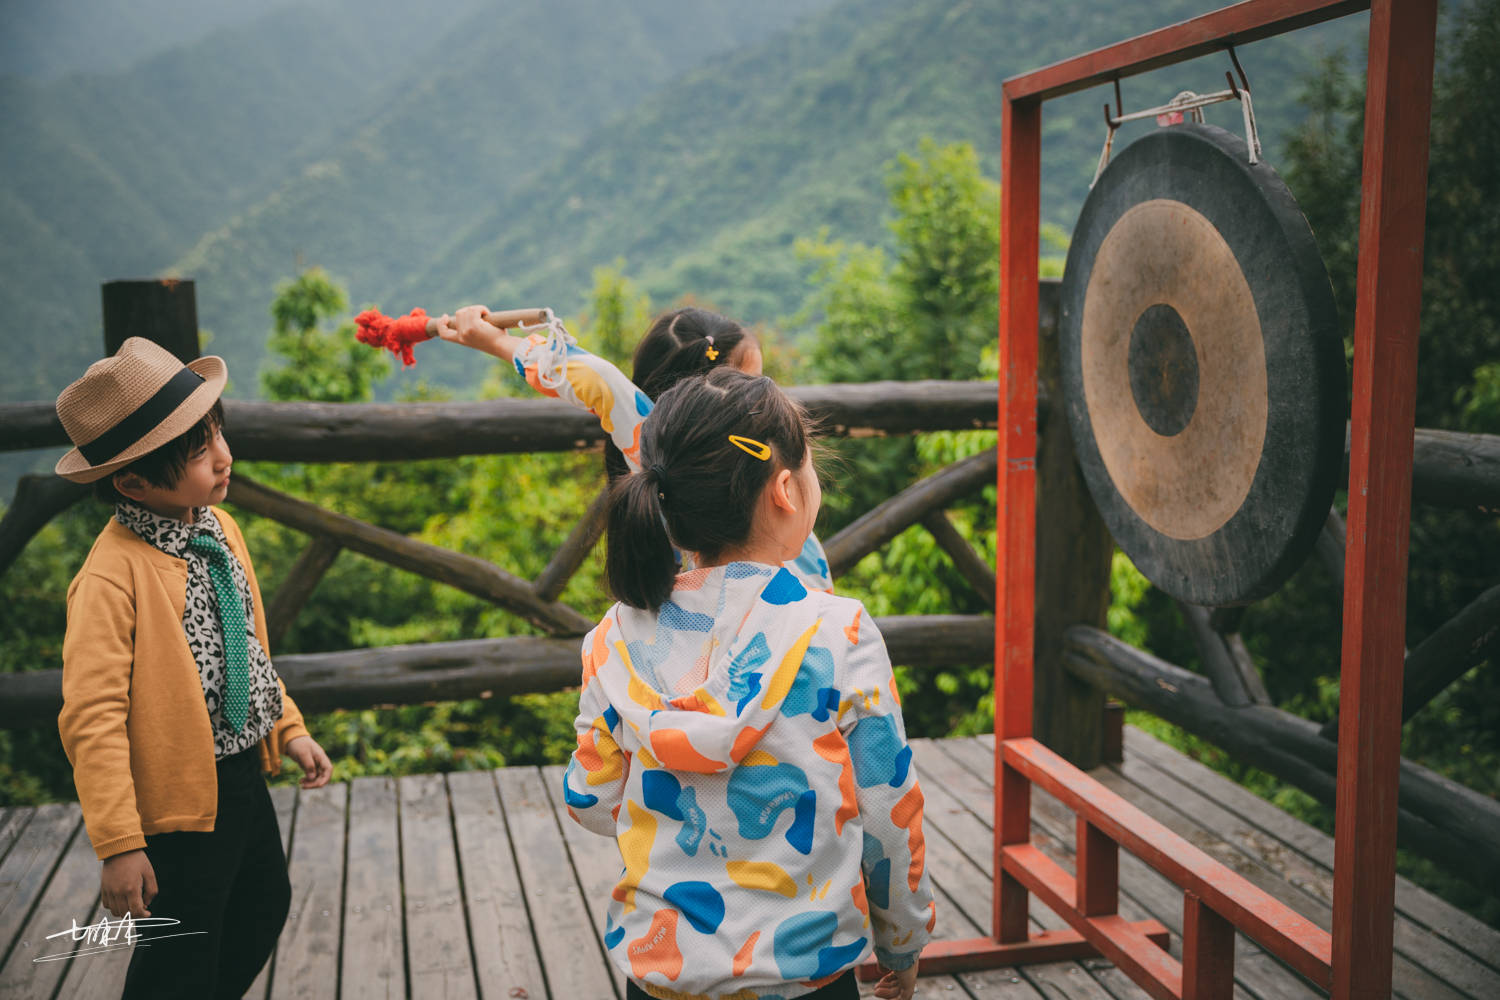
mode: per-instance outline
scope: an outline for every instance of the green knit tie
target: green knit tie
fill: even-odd
[[[224,644],[226,667],[225,695],[221,713],[237,733],[242,729],[247,718],[249,682],[249,655],[244,607],[229,564],[230,553],[211,535],[199,534],[190,539],[189,546],[206,556],[217,599]]]

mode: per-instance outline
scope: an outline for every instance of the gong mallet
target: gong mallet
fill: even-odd
[[[415,344],[438,336],[438,319],[430,316],[422,308],[415,308],[409,314],[399,317],[389,317],[376,310],[367,310],[356,316],[356,339],[373,347],[387,349],[402,359],[404,368],[415,365],[413,349]],[[531,308],[488,312],[483,318],[492,325],[503,330],[547,323],[551,316],[551,310],[543,308]]]

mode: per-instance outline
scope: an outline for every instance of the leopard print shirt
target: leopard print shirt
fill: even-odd
[[[162,552],[185,561],[188,568],[183,628],[200,674],[214,738],[216,759],[222,759],[252,747],[271,732],[284,708],[272,663],[254,631],[254,604],[244,569],[230,548],[227,537],[210,507],[195,507],[192,523],[163,517],[133,502],[116,504],[115,519]],[[224,645],[216,594],[209,571],[208,556],[188,546],[191,538],[200,533],[211,534],[230,554],[230,569],[244,606],[245,621],[250,624],[248,639],[249,655],[249,693],[247,717],[243,728],[236,732],[222,714],[226,672]]]

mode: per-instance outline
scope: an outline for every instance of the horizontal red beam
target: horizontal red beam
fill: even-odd
[[[1010,102],[1031,98],[1043,100],[1058,97],[1104,83],[1195,58],[1234,45],[1244,44],[1368,9],[1370,0],[1248,0],[1011,78],[1004,83],[1004,95]]]
[[[1313,982],[1330,990],[1332,947],[1330,934],[1210,857],[1203,852],[1030,737],[1003,741],[1003,762],[1045,789],[1133,854],[1179,886],[1195,894],[1213,910]]]
[[[924,947],[920,959],[920,975],[947,974],[1044,962],[1074,960],[1099,956],[1099,950],[1076,931],[1063,929],[1034,933],[1024,941],[1002,944],[989,937],[931,942]],[[1163,949],[1168,947],[1169,931],[1157,921],[1151,920],[1133,924],[1137,931]],[[868,961],[857,968],[860,981],[870,982],[881,978],[877,962]]]
[[[1182,1000],[1182,966],[1167,952],[1165,943],[1142,934],[1139,926],[1115,914],[1086,918],[1073,904],[1075,881],[1069,874],[1033,845],[1008,845],[1003,848],[1002,860],[1005,870],[1022,883],[1044,903],[1065,919],[1075,931],[1097,947],[1100,954],[1120,968],[1137,984],[1158,1000]]]

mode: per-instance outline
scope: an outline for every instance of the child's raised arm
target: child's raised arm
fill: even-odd
[[[639,471],[640,426],[651,411],[653,402],[612,363],[577,346],[559,327],[524,338],[504,333],[483,320],[487,310],[482,306],[466,306],[451,317],[443,316],[437,324],[441,338],[472,347],[511,363],[517,371],[539,393],[561,399],[598,417],[602,428],[622,452],[631,471]]]
[[[639,459],[641,427],[654,404],[617,366],[577,345],[558,327],[523,338],[499,330],[484,318],[489,311],[482,305],[470,305],[437,319],[436,324],[441,339],[477,349],[510,363],[537,392],[563,400],[598,417],[601,426],[621,452],[631,473],[641,471]],[[799,554],[789,565],[809,589],[831,592],[833,584],[826,556],[816,536],[810,534]]]
[[[924,802],[906,739],[894,677],[885,644],[869,617],[862,607],[843,631],[853,648],[848,651],[843,680],[843,696],[849,707],[841,716],[838,725],[847,743],[855,777],[857,801],[865,832],[862,862],[877,959],[884,969],[900,972],[913,967],[935,924],[935,906],[930,881],[925,872],[925,843],[922,824]]]
[[[517,352],[527,347],[528,341],[496,327],[483,319],[490,311],[482,305],[472,305],[461,308],[451,316],[446,314],[436,319],[437,335],[447,341],[466,346],[497,357],[507,362],[512,362]]]

